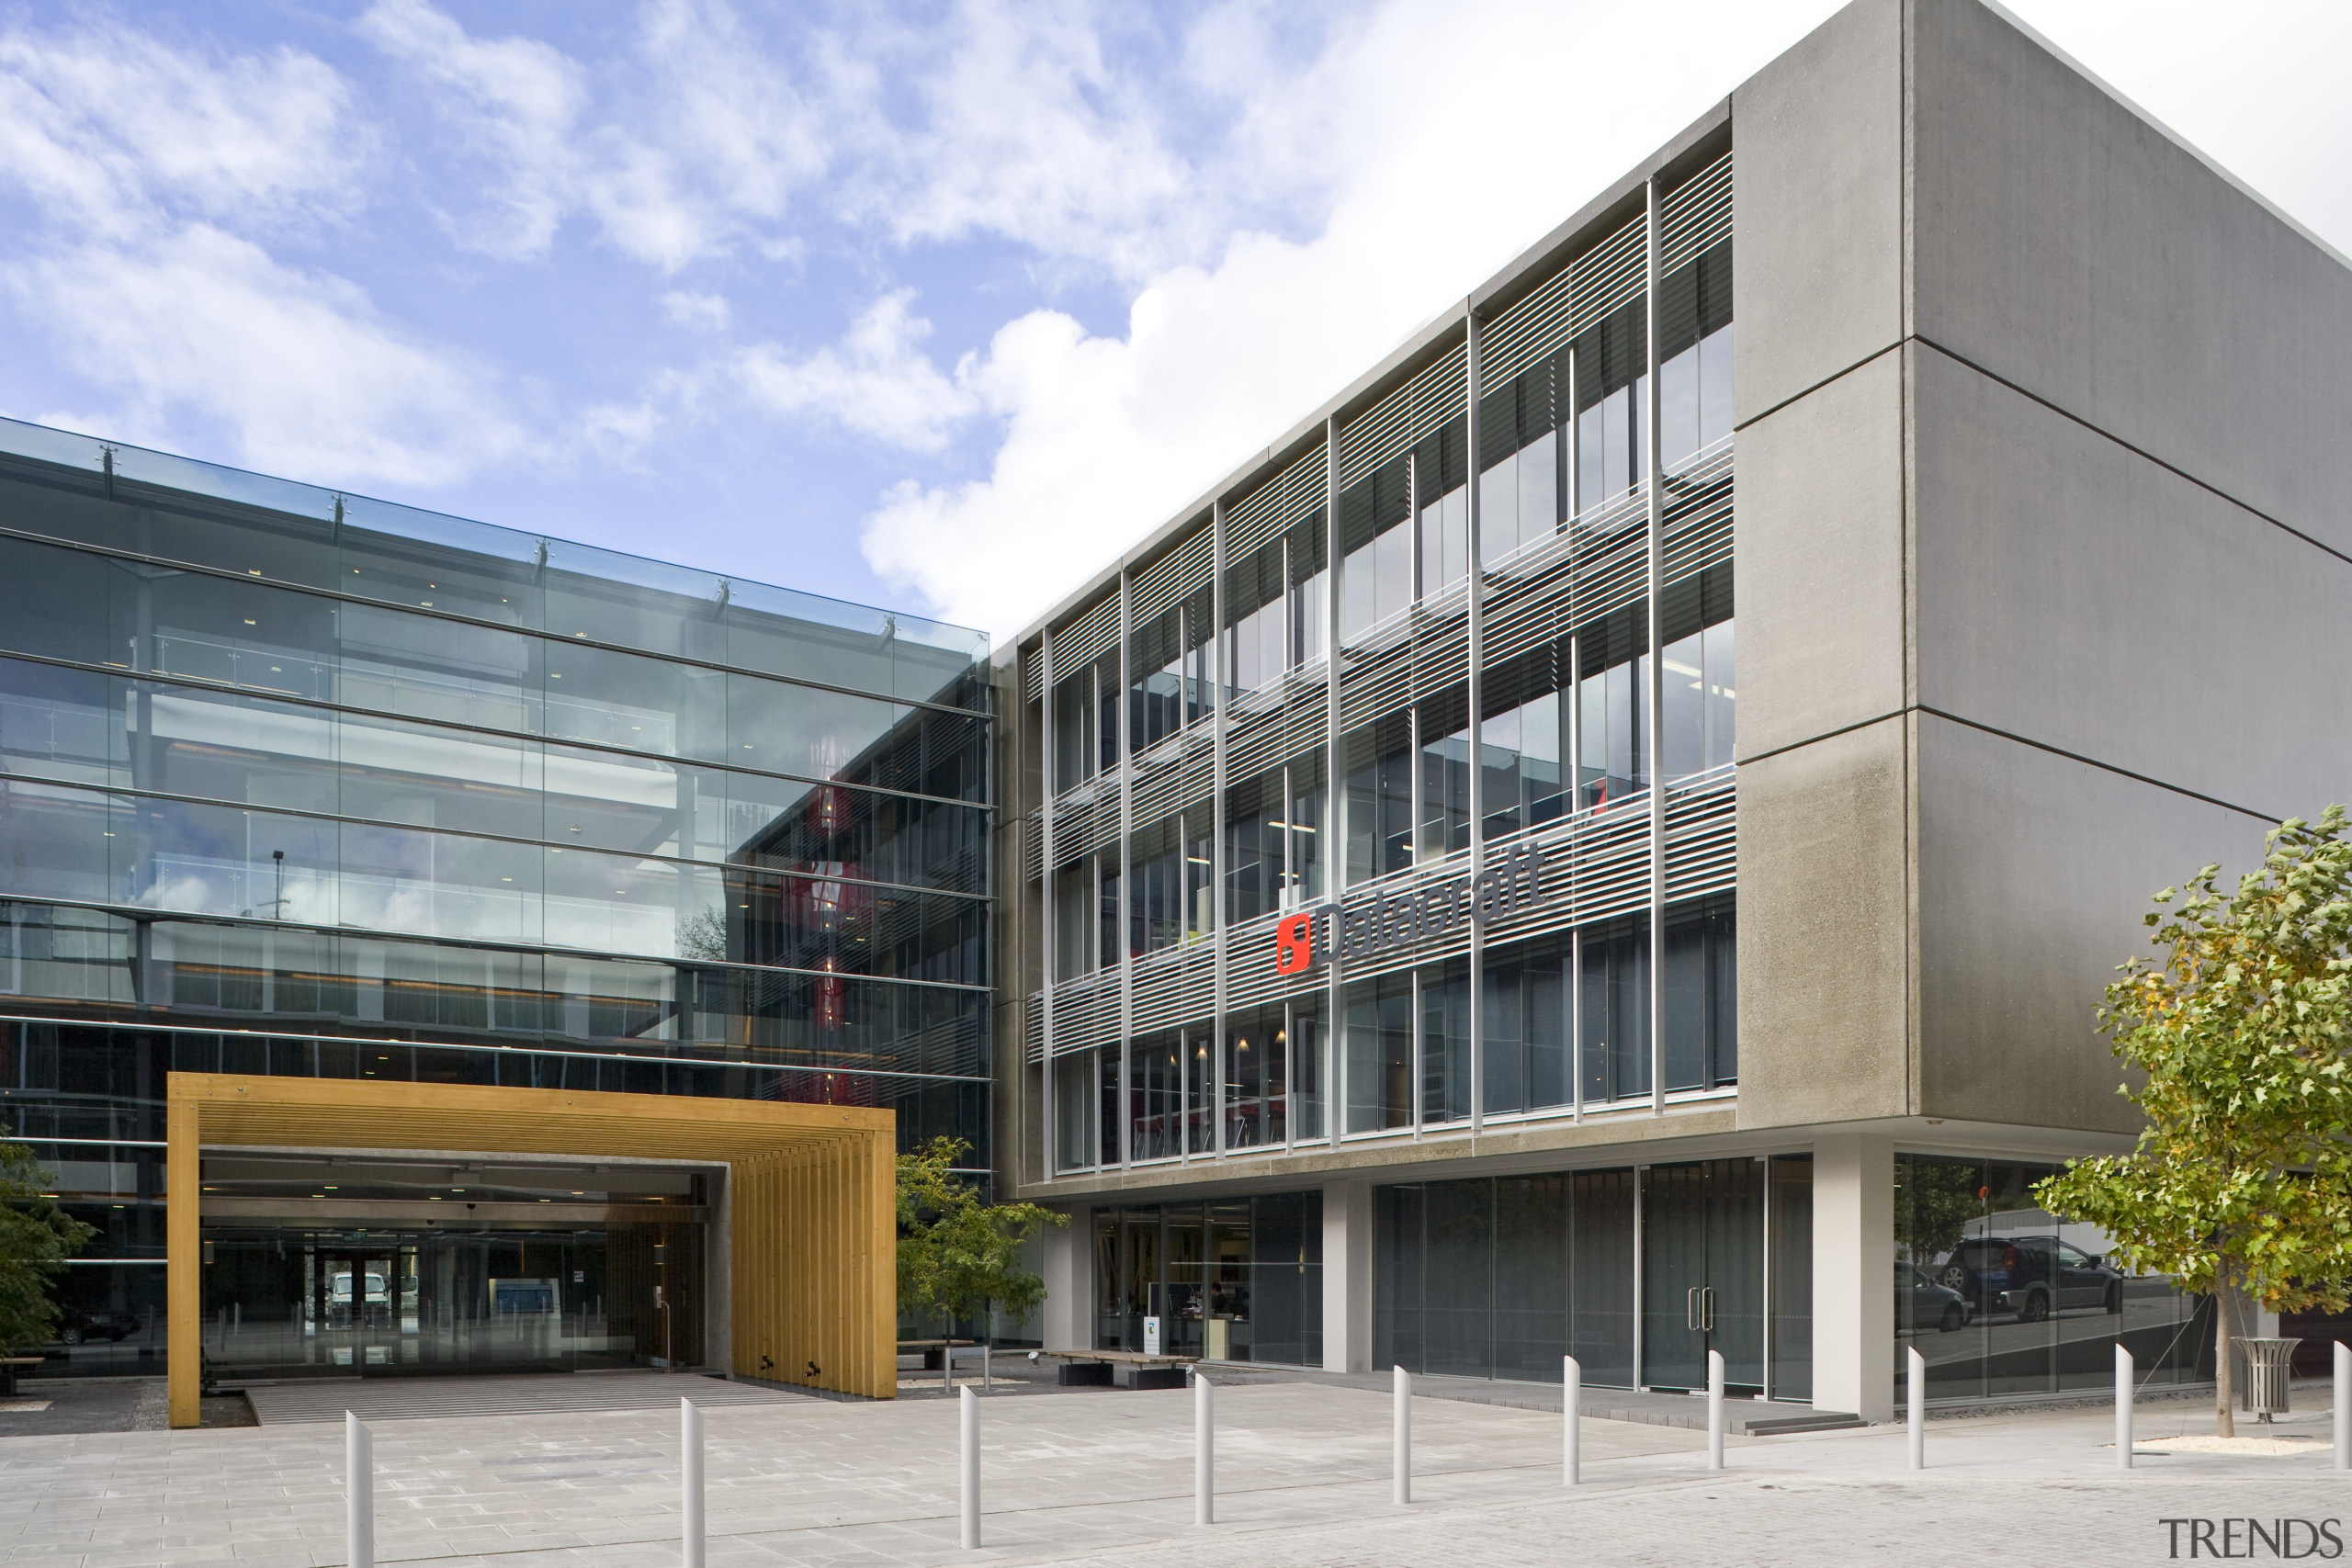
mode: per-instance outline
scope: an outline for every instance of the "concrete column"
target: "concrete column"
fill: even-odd
[[[1329,1183],[1323,1188],[1323,1312],[1325,1371],[1362,1372],[1371,1371],[1374,1281],[1374,1234],[1371,1185],[1363,1180]]]
[[[1042,1348],[1048,1350],[1093,1349],[1091,1322],[1092,1296],[1092,1232],[1091,1209],[1080,1207],[1069,1210],[1069,1226],[1042,1228],[1043,1255],[1040,1272],[1046,1288],[1041,1312]]]
[[[1813,1247],[1813,1311],[1814,1403],[1816,1409],[1857,1413],[1867,1420],[1888,1421],[1894,1416],[1895,1340],[1892,1276],[1894,1261],[1894,1149],[1890,1138],[1842,1136],[1820,1139],[1815,1148]]]

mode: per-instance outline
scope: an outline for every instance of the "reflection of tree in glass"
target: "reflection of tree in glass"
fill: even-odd
[[[708,908],[688,917],[678,925],[675,945],[678,956],[685,959],[723,962],[728,958],[726,924],[723,915],[715,908]]]
[[[1982,1179],[1976,1165],[1911,1159],[1904,1162],[1895,1212],[1896,1241],[1901,1254],[1918,1265],[1928,1265],[1957,1246],[1962,1237],[1966,1223],[1981,1214],[1983,1205],[1977,1191]]]

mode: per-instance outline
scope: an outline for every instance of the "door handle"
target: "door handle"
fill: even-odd
[[[1698,1295],[1699,1287],[1694,1286],[1686,1289],[1686,1328],[1693,1332],[1700,1331]]]
[[[1715,1291],[1711,1287],[1702,1287],[1700,1294],[1702,1330],[1712,1332],[1715,1325]]]

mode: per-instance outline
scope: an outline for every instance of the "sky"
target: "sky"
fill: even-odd
[[[1196,0],[1191,4],[723,4],[717,0],[264,0],[0,4],[0,414],[983,628],[1002,640],[1436,315],[1837,8],[1824,0]],[[2016,0],[2027,22],[2338,248],[2352,252],[2352,6],[2296,1]]]

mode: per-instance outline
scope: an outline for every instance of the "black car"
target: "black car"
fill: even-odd
[[[1965,1326],[1973,1314],[1965,1299],[1959,1292],[1931,1281],[1917,1266],[1899,1262],[1894,1266],[1894,1303],[1898,1330],[1920,1330],[1931,1325],[1943,1332],[1955,1332]]]
[[[68,1347],[77,1346],[85,1342],[102,1340],[116,1344],[139,1331],[140,1321],[130,1314],[103,1310],[85,1313],[67,1309],[60,1317],[56,1337],[59,1343]]]
[[[1979,1312],[2013,1314],[2020,1321],[2039,1321],[2059,1309],[2088,1307],[2114,1314],[2121,1311],[2123,1275],[2101,1257],[2088,1254],[2052,1235],[1963,1240],[1934,1272],[1935,1282],[1965,1297]]]

